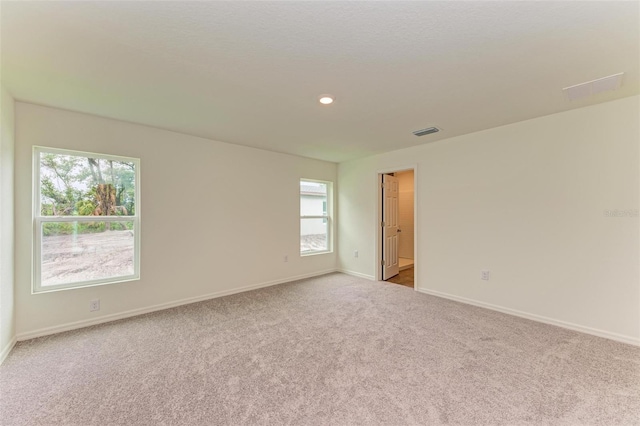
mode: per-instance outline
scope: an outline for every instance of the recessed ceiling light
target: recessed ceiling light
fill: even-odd
[[[320,103],[324,105],[328,105],[334,102],[334,97],[333,95],[325,94],[324,95],[320,95],[318,99]]]

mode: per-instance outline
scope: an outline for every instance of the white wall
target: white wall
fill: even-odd
[[[4,88],[0,86],[0,224],[0,362],[3,361],[15,342],[14,271],[14,134],[14,100]]]
[[[414,174],[413,170],[399,172],[394,174],[398,179],[399,187],[398,197],[399,211],[399,228],[403,231],[399,234],[398,245],[398,253],[400,258],[414,259]]]
[[[336,182],[336,164],[218,142],[128,123],[17,102],[16,107],[16,305],[18,338],[25,338],[106,318],[114,318],[123,313],[140,311],[150,307],[166,306],[185,299],[236,291],[247,287],[282,281],[334,270],[336,266],[336,253],[300,257],[299,214],[299,187],[300,177]],[[32,210],[31,203],[32,148],[36,145],[141,158],[141,277],[139,281],[31,295]],[[95,314],[88,311],[91,299],[101,299],[101,310]],[[283,262],[284,254],[289,256],[289,262]]]
[[[339,164],[339,237],[341,269],[369,276],[375,276],[377,171],[417,164],[418,241],[416,257],[418,289],[625,341],[640,344],[639,237],[639,218],[634,215],[639,207],[639,98],[635,96],[543,117],[450,139]],[[605,210],[630,211],[631,217],[606,217]],[[480,281],[480,269],[491,269],[491,281]],[[359,258],[349,255],[359,249]]]

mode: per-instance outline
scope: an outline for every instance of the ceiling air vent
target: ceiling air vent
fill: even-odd
[[[429,127],[431,128],[427,128],[415,131],[412,133],[416,136],[422,136],[438,132],[441,130],[435,127]]]
[[[602,92],[616,90],[621,86],[622,80],[624,73],[620,73],[594,80],[564,88],[562,89],[570,101],[589,97]]]

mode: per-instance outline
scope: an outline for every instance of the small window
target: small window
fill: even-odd
[[[331,234],[332,234],[330,213],[331,209],[331,182],[326,182],[306,180],[300,180],[300,211],[301,215],[300,226],[300,251],[302,255],[331,252]]]
[[[34,271],[33,292],[41,292],[111,283],[138,279],[140,275],[139,255],[140,249],[139,159],[37,147],[34,150],[34,233]]]

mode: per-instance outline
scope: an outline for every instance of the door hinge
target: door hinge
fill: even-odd
[[[383,183],[381,183],[381,188],[384,188],[385,186],[385,184]]]
[[[385,223],[383,220],[381,223],[381,227],[385,228],[383,227],[385,227]]]
[[[381,260],[381,265],[384,266],[385,266],[385,260],[383,260],[385,259]]]

